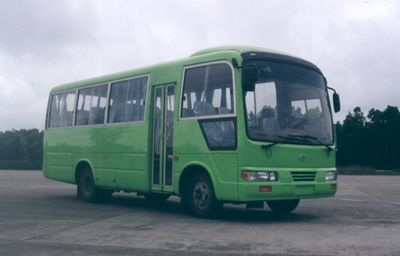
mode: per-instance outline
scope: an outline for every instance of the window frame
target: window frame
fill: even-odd
[[[275,142],[271,140],[264,140],[253,138],[250,136],[248,124],[248,112],[246,100],[246,97],[243,92],[242,102],[243,106],[245,127],[246,136],[249,141],[258,142]],[[336,142],[335,143],[336,134],[334,130],[335,126],[332,120],[333,120],[333,116],[327,88],[325,83],[325,88],[321,88],[326,96],[327,102],[327,108],[329,112],[330,118],[331,116],[330,121],[332,125],[332,141],[327,145],[334,146]],[[304,146],[302,145],[319,146],[316,144],[303,142],[305,143],[295,142],[291,142],[293,141],[289,142],[278,142],[278,143],[294,145],[299,145]],[[298,65],[294,62],[293,62],[287,61],[289,62],[280,62],[282,63],[290,65],[296,65],[303,68],[308,68],[308,66],[306,65]],[[321,72],[319,70],[311,69],[312,70],[319,73],[323,76]],[[272,62],[276,62],[273,60],[271,60],[265,59]]]
[[[227,118],[218,118],[206,119],[202,119],[198,121],[202,134],[209,150],[212,151],[228,151],[237,150],[238,146],[238,135],[237,118],[235,117],[231,117]],[[226,121],[232,121],[234,125],[234,134],[235,142],[233,146],[214,146],[210,145],[206,132],[204,128],[203,124],[209,122],[223,122]]]
[[[106,116],[104,116],[104,122],[102,123],[96,124],[78,125],[76,124],[76,120],[78,109],[79,95],[79,91],[81,90],[88,89],[92,89],[92,93],[93,92],[93,88],[106,85],[107,87],[107,91],[106,98],[107,104],[109,103],[108,102],[110,83],[108,82],[104,83],[100,83],[95,85],[86,86],[78,88],[76,90],[75,106],[74,113],[73,127],[87,127],[102,126],[106,124]],[[104,114],[106,114],[108,107],[109,106],[107,105],[106,105]],[[93,96],[92,94],[91,97]]]
[[[218,61],[213,61],[196,64],[194,64],[188,65],[183,67],[183,69],[180,92],[179,107],[179,115],[178,119],[179,121],[184,120],[191,120],[214,119],[219,119],[224,118],[235,117],[237,116],[236,97],[236,87],[235,74],[235,70],[231,62],[230,62],[226,60],[216,60]],[[232,105],[233,109],[233,113],[225,114],[208,115],[196,116],[186,117],[182,117],[182,110],[183,100],[184,86],[186,71],[187,70],[193,68],[203,67],[208,66],[214,64],[227,64],[230,68],[231,70],[232,80],[233,100]]]
[[[114,80],[106,81],[88,85],[56,91],[52,91],[49,95],[49,99],[47,105],[46,119],[45,126],[45,130],[64,128],[72,128],[76,127],[80,128],[87,127],[91,127],[112,126],[116,125],[137,124],[142,124],[146,122],[147,105],[149,95],[150,79],[150,73],[147,73],[128,77]],[[146,97],[144,98],[145,102],[144,116],[143,121],[134,121],[128,122],[110,123],[108,122],[109,104],[111,92],[111,88],[113,83],[125,81],[138,78],[142,78],[143,77],[147,77],[146,90]],[[96,124],[80,125],[76,125],[76,117],[78,100],[78,96],[79,90],[84,89],[92,88],[97,86],[101,86],[106,84],[107,88],[107,98],[106,96],[107,103],[105,113],[104,123]],[[59,94],[68,92],[75,92],[75,97],[73,115],[73,119],[72,126],[60,127],[49,127],[50,122],[49,121],[51,109],[50,109],[52,101],[53,96]]]
[[[49,95],[49,100],[48,100],[46,116],[45,128],[46,130],[51,129],[55,129],[70,128],[75,126],[75,117],[76,107],[75,107],[77,95],[77,90],[74,88],[70,89],[66,89],[58,91],[51,92]],[[71,126],[57,127],[50,127],[50,123],[51,107],[53,99],[53,96],[60,94],[67,93],[69,92],[74,92],[75,94],[74,105],[73,114],[72,118],[73,118]]]
[[[134,124],[144,124],[146,121],[146,115],[148,102],[150,82],[150,74],[145,74],[141,75],[131,77],[115,80],[109,82],[109,85],[107,99],[107,104],[105,122],[106,125],[113,125]],[[138,78],[144,78],[142,77],[147,77],[146,90],[146,97],[144,98],[145,104],[144,113],[144,117],[142,121],[135,121],[119,122],[113,123],[109,122],[109,112],[111,96],[111,88],[113,83],[116,83],[130,80]]]

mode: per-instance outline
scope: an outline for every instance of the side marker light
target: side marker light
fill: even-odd
[[[271,192],[272,191],[272,187],[270,186],[260,186],[259,188],[259,192]]]

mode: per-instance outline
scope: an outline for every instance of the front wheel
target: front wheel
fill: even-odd
[[[215,216],[215,215],[221,207],[221,203],[217,201],[211,181],[208,176],[203,174],[199,174],[191,179],[188,190],[187,195],[187,202],[190,209],[196,216],[206,218],[210,218]]]
[[[267,201],[267,203],[269,207],[274,213],[281,214],[287,214],[293,211],[298,205],[300,200],[299,199],[295,199],[293,200],[283,200],[271,201]]]

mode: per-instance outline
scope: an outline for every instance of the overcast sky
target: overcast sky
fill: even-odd
[[[340,120],[357,105],[366,113],[372,107],[383,109],[388,105],[400,106],[400,0],[346,0],[340,1],[290,0],[196,1],[100,1],[50,0],[44,1],[0,0],[0,131],[25,128],[44,128],[44,120],[49,89],[60,84],[184,57],[203,48],[225,45],[249,45],[277,49],[310,60],[322,69],[330,85],[338,90],[342,100],[342,110],[334,119]]]

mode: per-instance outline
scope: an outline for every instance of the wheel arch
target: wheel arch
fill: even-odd
[[[190,178],[191,177],[193,177],[193,175],[202,173],[206,175],[210,178],[210,179],[215,192],[216,187],[215,184],[215,178],[210,169],[208,166],[202,163],[195,162],[193,163],[188,163],[183,169],[180,174],[179,179],[179,183],[178,192],[180,196],[184,195],[186,186],[184,185],[187,185]]]
[[[76,166],[75,164],[74,175],[75,182],[77,185],[79,177],[79,176],[81,172],[85,167],[89,167],[91,169],[94,180],[96,180],[95,177],[93,166],[89,159],[79,159],[81,160],[77,161]]]

